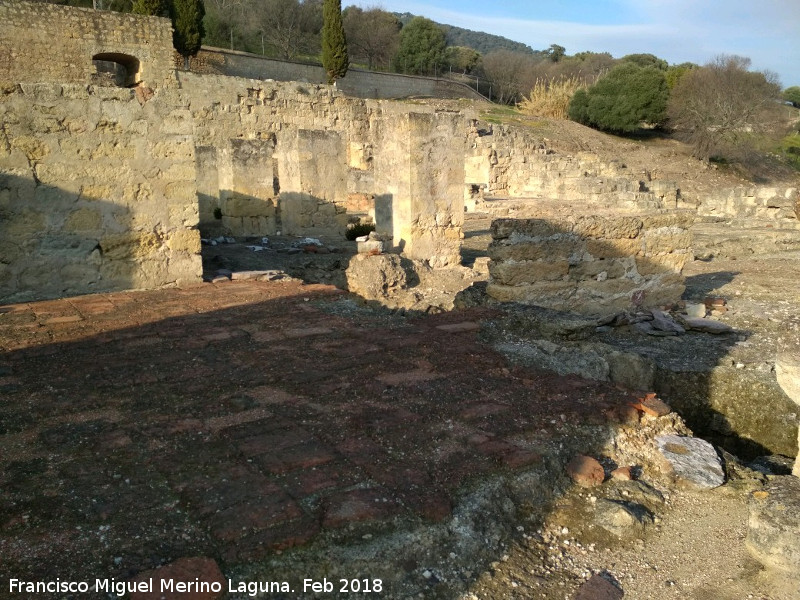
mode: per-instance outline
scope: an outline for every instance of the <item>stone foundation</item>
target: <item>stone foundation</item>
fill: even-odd
[[[502,302],[517,302],[584,314],[607,314],[635,307],[651,307],[671,304],[679,300],[684,289],[681,271],[686,261],[691,259],[691,235],[688,230],[694,215],[686,210],[637,216],[586,215],[545,216],[538,219],[497,219],[492,224],[493,241],[490,247],[490,281],[487,290],[490,297]]]

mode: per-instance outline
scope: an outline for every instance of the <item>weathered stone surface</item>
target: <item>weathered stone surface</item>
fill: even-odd
[[[659,450],[671,468],[677,482],[698,489],[711,489],[722,485],[726,480],[720,459],[712,445],[705,441],[697,438],[669,435],[656,438]]]
[[[800,502],[800,478],[793,476],[779,476],[772,479],[763,489],[751,493],[749,503],[749,525],[746,543],[747,547],[753,556],[766,566],[794,574],[800,574]]]
[[[583,487],[594,487],[601,484],[605,477],[604,470],[601,464],[595,459],[591,457],[582,455],[577,455],[566,465],[566,470],[569,476],[579,485]]]
[[[795,404],[800,405],[800,318],[795,317],[785,323],[778,341],[775,368],[778,383],[785,393]],[[798,433],[798,458],[794,464],[793,474],[800,477],[800,427]]]
[[[624,596],[624,592],[600,575],[594,575],[585,582],[580,587],[573,598],[573,600],[621,600]]]
[[[627,502],[599,499],[595,505],[594,523],[607,531],[620,538],[637,537],[643,534],[646,526],[653,523],[653,517],[645,507],[631,502]]]
[[[687,329],[716,335],[729,333],[733,332],[733,328],[726,324],[712,319],[702,318],[696,318],[691,317],[681,320]]]
[[[660,226],[655,230],[644,228],[641,218],[634,216],[606,216],[569,213],[565,215],[555,214],[546,219],[497,219],[493,225],[494,242],[490,246],[490,282],[486,293],[499,302],[518,302],[589,314],[605,314],[638,306],[654,307],[677,302],[684,288],[680,272],[691,255],[686,248],[691,239],[689,232],[677,225],[662,226],[659,220],[652,222]],[[647,250],[648,235],[651,248]]]
[[[403,260],[400,256],[393,254],[385,254],[374,256],[359,254],[352,259],[346,271],[348,289],[352,292],[371,300],[387,297],[392,291],[404,289],[409,285],[409,276],[403,265]]]

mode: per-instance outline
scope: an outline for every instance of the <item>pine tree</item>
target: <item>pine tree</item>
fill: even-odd
[[[135,14],[154,16],[166,16],[168,13],[168,4],[167,0],[134,0],[132,7],[131,12]]]
[[[341,12],[341,0],[324,0],[323,9],[322,52],[322,62],[328,77],[328,82],[332,83],[346,75],[349,64],[349,60]]]
[[[203,19],[205,13],[203,0],[172,0],[171,7],[171,15],[174,29],[173,38],[173,44],[176,49],[185,59],[185,65],[187,65],[189,57],[197,54],[201,47],[204,34]]]

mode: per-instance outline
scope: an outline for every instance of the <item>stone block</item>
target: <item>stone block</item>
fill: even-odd
[[[643,225],[641,219],[637,217],[604,217],[591,215],[593,216],[586,216],[578,217],[573,226],[573,232],[585,238],[604,239],[633,239],[637,237],[642,229]]]
[[[558,234],[568,233],[570,229],[565,229],[563,225],[553,223],[547,220],[541,219],[497,219],[492,222],[491,229],[493,240],[506,239],[514,235],[518,237],[523,236],[535,238],[540,237],[549,237]]]
[[[666,254],[662,254],[636,258],[636,267],[640,275],[645,276],[656,274],[669,273],[680,273],[685,265],[694,255],[687,251],[677,251]]]
[[[554,262],[538,261],[527,261],[521,262],[505,261],[503,262],[490,262],[489,267],[490,276],[494,282],[504,285],[515,285],[545,281],[555,281],[563,279],[569,271],[569,263],[565,261]]]
[[[644,245],[641,237],[630,239],[631,238],[614,239],[590,239],[586,240],[586,251],[595,258],[609,259],[635,256],[644,253]]]
[[[521,261],[527,260],[531,261],[540,260],[569,260],[572,256],[582,252],[583,246],[579,238],[571,236],[559,236],[552,238],[546,238],[539,241],[531,241],[515,243],[513,240],[505,239],[492,242],[489,247],[489,255],[496,261],[510,260]]]
[[[156,251],[160,245],[160,240],[153,232],[127,232],[125,233],[111,234],[101,238],[99,244],[104,257],[111,260],[128,259],[143,257]]]
[[[691,232],[677,227],[669,227],[646,231],[644,237],[645,256],[672,252],[675,250],[684,250],[690,248],[692,244],[692,236]]]
[[[627,261],[612,259],[607,260],[583,261],[577,264],[573,264],[569,269],[569,276],[571,280],[581,281],[600,278],[603,279],[616,279],[621,277],[626,273],[628,266]]]
[[[200,234],[197,230],[191,229],[184,229],[173,232],[167,239],[167,245],[170,250],[174,252],[185,252],[189,254],[199,254],[201,250]]]

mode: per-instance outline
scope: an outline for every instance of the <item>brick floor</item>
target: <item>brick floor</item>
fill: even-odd
[[[335,288],[294,283],[241,281],[168,290],[117,293],[0,307],[0,573],[0,577],[91,579],[98,571],[121,580],[184,557],[206,556],[227,568],[310,542],[328,530],[401,520],[430,522],[448,518],[463,482],[502,471],[523,469],[542,460],[537,446],[544,437],[558,438],[560,424],[623,416],[633,396],[610,386],[509,368],[502,357],[480,343],[476,323],[492,314],[484,310],[414,318],[367,312]]]

